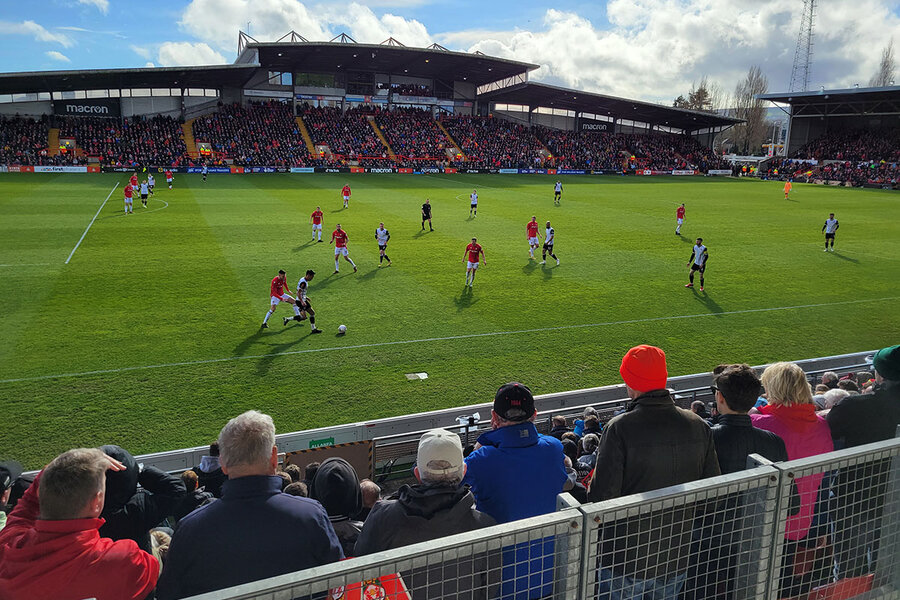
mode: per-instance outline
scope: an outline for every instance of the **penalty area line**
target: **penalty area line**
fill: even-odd
[[[116,183],[107,196],[85,230],[66,260],[64,264],[69,264],[72,257],[84,239],[105,205],[108,201],[112,194],[118,186],[119,182]]]
[[[726,311],[715,313],[703,313],[592,323],[506,331],[465,334],[453,336],[425,338],[343,346],[326,347],[253,355],[236,356],[211,359],[143,365],[69,373],[5,379],[0,380],[0,384],[5,384],[118,373],[154,369],[204,365],[229,362],[334,351],[341,351],[423,343],[548,332],[664,321],[745,314],[772,312],[900,300],[900,296],[864,299],[824,303]]]

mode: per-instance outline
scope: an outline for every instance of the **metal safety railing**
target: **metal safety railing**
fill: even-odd
[[[557,512],[254,582],[198,596],[193,600],[241,600],[374,597],[390,600],[510,599],[611,600],[622,598],[720,599],[843,598],[900,598],[900,438],[793,461],[774,464],[752,454],[756,466],[745,471],[592,504],[580,505],[567,494],[560,494]],[[818,483],[813,493],[797,481],[811,477]],[[796,520],[807,513],[811,518],[799,536]],[[813,502],[808,513],[802,510],[806,502]]]

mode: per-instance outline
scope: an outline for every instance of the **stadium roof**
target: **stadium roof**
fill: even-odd
[[[844,116],[866,114],[900,114],[900,86],[823,90],[808,92],[791,92],[762,94],[755,97],[762,100],[791,105],[793,116]]]
[[[241,65],[222,65],[187,67],[162,67],[119,69],[52,71],[5,73],[0,73],[0,94],[11,94],[49,92],[59,92],[79,90],[144,88],[219,88],[223,86],[242,87],[260,65]]]
[[[707,128],[733,126],[742,120],[711,113],[681,109],[650,103],[614,97],[596,93],[575,90],[533,82],[526,82],[491,91],[481,94],[478,98],[498,103],[515,104],[537,107],[555,108],[609,116],[671,127],[689,131]]]
[[[249,60],[271,69],[331,73],[345,71],[359,71],[408,75],[412,77],[430,78],[469,82],[480,85],[523,74],[540,66],[513,60],[490,57],[483,54],[450,51],[436,45],[429,48],[416,48],[403,46],[394,40],[392,44],[363,44],[352,42],[251,42],[245,45],[236,63],[240,63]]]

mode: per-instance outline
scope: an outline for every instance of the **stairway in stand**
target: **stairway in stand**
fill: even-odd
[[[301,116],[296,116],[295,119],[299,131],[311,156],[313,159],[318,158],[316,149],[304,121]]]
[[[376,136],[383,144],[386,149],[387,149],[388,155],[392,161],[397,161],[397,156],[391,148],[383,133],[378,126],[375,120],[374,116],[368,116],[367,118]]]
[[[195,119],[189,119],[182,124],[183,136],[188,156],[192,158],[199,158],[199,153],[193,133],[192,124]]]
[[[59,128],[50,128],[48,134],[48,156],[57,156],[59,153]]]
[[[450,145],[447,149],[448,156],[451,160],[455,160],[457,155],[460,156],[463,160],[467,160],[465,155],[463,153],[460,145],[456,142],[448,131],[439,120],[435,120],[435,124],[443,133],[449,141]]]

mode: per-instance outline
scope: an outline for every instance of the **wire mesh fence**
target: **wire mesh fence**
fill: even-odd
[[[785,463],[765,464],[745,471],[594,504],[581,505],[562,494],[558,512],[251,583],[198,597],[194,600],[290,600],[294,598],[412,600],[487,600],[588,599],[607,600],[798,599],[900,598],[900,438]]]

